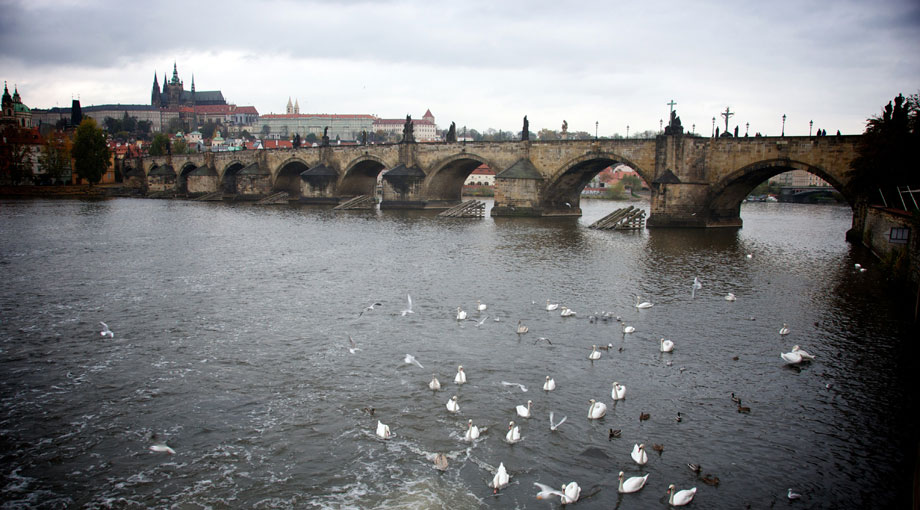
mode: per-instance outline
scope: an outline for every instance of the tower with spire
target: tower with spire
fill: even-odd
[[[161,90],[155,72],[151,98],[151,105],[159,108],[170,109],[182,107],[191,107],[207,105],[227,105],[221,91],[198,91],[195,86],[194,75],[192,75],[191,90],[185,90],[183,81],[178,75],[177,63],[174,62],[173,75],[169,80],[165,72]]]

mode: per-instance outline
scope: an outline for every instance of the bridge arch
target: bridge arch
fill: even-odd
[[[288,193],[292,197],[299,197],[301,194],[301,181],[300,174],[308,169],[309,165],[301,159],[296,157],[292,157],[281,163],[278,167],[278,171],[273,180],[272,191],[275,192],[283,191]]]
[[[463,185],[467,178],[477,167],[484,164],[495,170],[494,164],[487,159],[476,154],[463,152],[449,157],[431,166],[432,170],[425,179],[424,192],[429,200],[442,201],[457,201],[461,200]]]
[[[233,160],[224,167],[220,173],[219,189],[225,193],[230,194],[237,194],[237,175],[239,171],[243,169],[245,165],[239,160]]]
[[[188,175],[199,167],[187,160],[182,166],[178,174],[176,186],[178,194],[188,194]]]
[[[542,202],[546,208],[559,208],[578,209],[580,202],[581,192],[590,181],[599,173],[609,166],[623,164],[635,170],[645,182],[651,184],[654,177],[649,171],[639,166],[629,159],[615,153],[594,153],[574,158],[563,165],[547,179],[544,185],[542,196]]]
[[[850,196],[845,182],[839,176],[820,167],[802,161],[787,159],[770,159],[749,164],[729,173],[711,187],[706,205],[710,212],[710,220],[717,223],[721,220],[740,217],[740,205],[755,187],[763,182],[779,174],[795,170],[802,170],[815,175],[828,182],[836,191],[840,192],[850,205],[854,205],[854,197]]]
[[[365,154],[349,162],[345,170],[341,175],[337,190],[338,194],[345,196],[374,195],[376,190],[378,175],[388,167],[387,163],[379,157]]]

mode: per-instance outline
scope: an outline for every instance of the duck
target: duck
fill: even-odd
[[[518,335],[522,335],[528,333],[529,329],[525,324],[524,326],[521,320],[519,320],[516,331]]]
[[[470,442],[480,437],[480,430],[477,426],[473,425],[472,418],[468,422],[468,427],[464,437],[464,441]]]
[[[497,493],[499,489],[506,487],[509,484],[510,478],[502,462],[499,466],[492,480],[489,484],[489,487],[493,488],[493,493]]]
[[[736,296],[732,293],[730,292],[725,296],[725,300],[728,301],[736,301]]]
[[[551,391],[555,390],[556,386],[555,380],[548,375],[547,375],[543,386],[543,390],[546,391]]]
[[[549,300],[547,298],[545,309],[548,311],[552,311],[556,310],[559,306],[559,303],[551,304]]]
[[[445,471],[448,466],[447,456],[443,453],[439,453],[435,456],[434,463],[435,468],[441,471]]]
[[[606,405],[601,402],[597,402],[593,399],[589,400],[590,406],[588,412],[588,419],[599,419],[604,417],[606,413]]]
[[[376,435],[381,438],[387,440],[391,438],[391,434],[389,426],[384,424],[378,420],[376,432]]]
[[[531,418],[531,412],[532,400],[528,400],[526,405],[520,405],[516,406],[516,411],[519,416],[525,418]]]
[[[659,457],[663,452],[664,448],[663,445],[657,443],[652,445],[652,450],[659,454]]]
[[[460,409],[458,402],[458,397],[455,395],[450,398],[446,404],[447,411],[454,413],[458,413]]]
[[[674,348],[674,344],[673,341],[664,338],[660,338],[660,352],[672,352]]]
[[[741,405],[740,400],[737,407],[737,413],[749,414],[751,411],[750,407],[744,406]]]
[[[613,382],[612,387],[611,396],[613,401],[625,399],[625,393],[626,389],[624,385],[621,385],[617,382]]]
[[[597,349],[607,351],[612,350],[614,346],[613,345],[612,343],[608,343],[608,345],[604,346],[597,346]]]
[[[623,471],[620,471],[618,476],[619,482],[618,493],[633,493],[638,491],[643,488],[648,478],[649,474],[643,476],[631,477],[624,480],[625,475]]]
[[[598,350],[596,345],[594,345],[593,344],[591,353],[588,355],[588,359],[592,360],[596,360],[600,358],[602,353]]]
[[[429,383],[428,386],[430,390],[436,391],[441,389],[441,385],[435,374],[433,374],[432,379]]]
[[[684,506],[691,502],[696,492],[696,487],[689,489],[677,491],[674,484],[670,484],[668,489],[669,499],[668,501],[671,506]]]
[[[467,316],[467,312],[463,310],[458,305],[457,310],[456,321],[461,321],[466,320]]]
[[[692,463],[688,463],[687,465],[689,469],[695,473],[699,473],[701,470],[701,466],[698,464]]]
[[[719,478],[717,476],[707,473],[701,478],[704,483],[711,486],[718,486],[720,482]]]
[[[801,357],[803,361],[811,361],[815,359],[815,356],[810,354],[799,347],[799,345],[793,345],[792,352],[798,353]]]
[[[682,421],[682,415],[680,411],[678,411],[676,416],[675,421],[679,423]]]
[[[454,382],[459,385],[465,384],[467,381],[467,379],[462,365],[459,364],[457,373],[454,379]]]
[[[560,316],[565,317],[575,316],[576,312],[570,309],[563,305]]]
[[[790,330],[785,322],[784,322],[782,327],[779,331],[779,334],[783,336],[790,334]]]
[[[521,440],[521,436],[519,426],[516,425],[514,421],[510,421],[506,435],[506,442],[513,444],[518,442]]]
[[[621,430],[619,429],[614,429],[610,428],[608,434],[608,439],[620,438],[621,436]]]
[[[637,464],[641,465],[645,465],[648,461],[648,457],[645,448],[645,444],[634,444],[634,447],[631,453],[631,457]]]
[[[790,500],[796,500],[801,498],[801,495],[797,493],[793,492],[792,488],[789,488],[787,494],[787,498]]]
[[[641,421],[645,421],[651,418],[649,413],[641,412],[640,412],[639,419]]]
[[[652,307],[653,305],[652,303],[647,301],[641,302],[640,303],[640,298],[637,294],[636,297],[636,302],[635,307],[638,309],[646,309]]]
[[[734,403],[739,404],[740,404],[741,400],[740,397],[737,396],[733,393],[735,392],[731,392],[731,399]]]
[[[487,305],[486,304],[481,302],[481,300],[477,300],[477,311],[481,312],[486,310],[487,309]]]

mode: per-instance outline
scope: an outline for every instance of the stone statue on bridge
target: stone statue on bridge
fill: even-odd
[[[528,141],[529,139],[529,122],[526,115],[525,115],[523,119],[523,127],[521,136],[521,140],[524,141]]]
[[[404,123],[403,140],[401,140],[405,143],[411,143],[415,142],[414,135],[414,128],[412,122],[411,115],[407,114],[405,124]]]
[[[451,122],[450,127],[446,135],[446,142],[453,143],[457,142],[456,126],[455,122]]]
[[[368,131],[364,130],[362,132],[362,145],[367,145],[367,132]]]
[[[683,130],[681,122],[679,117],[676,113],[676,110],[671,110],[669,124],[665,127],[664,134],[667,135],[676,135],[683,134]]]
[[[561,137],[563,140],[567,139],[568,127],[567,121],[563,120],[561,131]]]
[[[329,146],[329,140],[328,131],[329,127],[328,126],[324,128],[322,139],[322,146]]]

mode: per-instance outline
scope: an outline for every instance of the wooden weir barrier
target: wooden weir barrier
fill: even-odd
[[[344,202],[334,207],[333,210],[346,210],[369,209],[373,209],[376,205],[375,198],[371,195],[359,195]]]
[[[438,217],[483,217],[485,210],[485,202],[474,200],[470,200],[439,213]]]
[[[645,211],[634,206],[619,209],[598,220],[589,226],[589,228],[611,230],[635,230],[644,228],[645,218],[646,214]]]
[[[289,196],[288,192],[277,192],[267,197],[260,199],[257,203],[257,205],[261,205],[282,204],[287,203]]]

